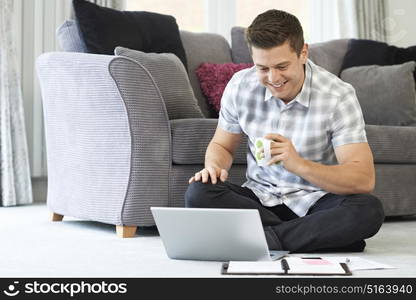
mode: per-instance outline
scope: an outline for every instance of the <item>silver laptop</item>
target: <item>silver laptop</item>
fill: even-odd
[[[154,219],[168,256],[173,259],[206,260],[220,261],[241,260],[248,261],[267,260],[271,260],[270,254],[258,210],[252,209],[223,209],[201,208],[185,208],[151,207],[151,209]]]

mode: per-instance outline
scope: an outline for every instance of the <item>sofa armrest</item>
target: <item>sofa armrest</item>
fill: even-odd
[[[41,87],[45,120],[48,167],[48,206],[55,212],[84,219],[88,219],[116,225],[153,225],[153,219],[149,210],[150,206],[167,205],[170,161],[170,129],[163,101],[147,72],[135,63],[125,58],[103,55],[76,53],[55,52],[41,55],[37,61],[37,69]],[[160,187],[163,182],[167,187]]]
[[[149,72],[140,63],[127,57],[117,56],[109,63],[109,71],[116,84],[127,109],[131,133],[132,143],[131,172],[123,215],[124,224],[128,225],[132,224],[142,226],[155,225],[150,209],[151,206],[171,206],[169,201],[171,198],[170,181],[172,161],[171,133],[169,120],[164,101],[156,84]],[[136,211],[142,212],[139,216]]]

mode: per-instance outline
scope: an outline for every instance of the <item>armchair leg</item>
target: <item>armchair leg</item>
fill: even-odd
[[[128,226],[116,225],[116,231],[118,236],[122,238],[130,238],[135,236],[137,228],[137,226]]]
[[[50,215],[50,220],[55,222],[56,221],[62,221],[64,216],[53,212],[51,212]]]

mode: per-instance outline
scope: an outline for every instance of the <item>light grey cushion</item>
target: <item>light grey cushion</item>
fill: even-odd
[[[159,89],[167,110],[168,115],[170,120],[176,119],[195,118],[203,118],[203,114],[198,106],[197,101],[192,90],[186,71],[182,63],[176,55],[169,53],[147,53],[122,47],[116,47],[114,55],[127,57],[136,61],[149,71]]]
[[[384,66],[377,66],[377,65],[353,67],[345,70],[341,73],[341,79],[349,83],[355,88],[363,113],[366,124],[379,125],[402,126],[412,126],[416,125],[416,104],[415,83],[413,73],[416,63],[412,61],[400,65]]]
[[[62,25],[57,28],[56,33],[58,42],[62,50],[69,52],[81,52],[86,53],[88,52],[84,42],[81,38],[76,24],[74,20],[66,20]]]

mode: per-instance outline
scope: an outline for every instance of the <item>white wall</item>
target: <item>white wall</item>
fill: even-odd
[[[412,0],[386,0],[387,4],[386,14],[387,18],[385,24],[387,30],[388,36],[387,42],[390,44],[402,47],[406,47],[416,45],[416,1]]]

